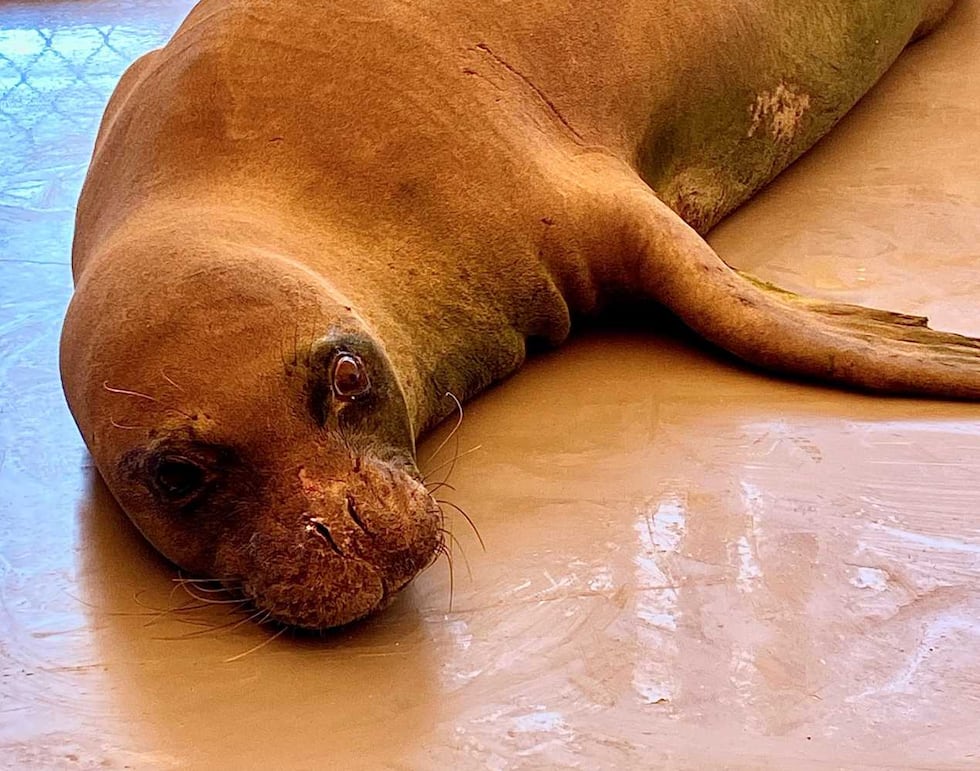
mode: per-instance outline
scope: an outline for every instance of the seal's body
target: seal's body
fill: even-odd
[[[204,0],[165,47],[139,60],[126,72],[107,110],[78,210],[73,262],[77,289],[66,319],[62,347],[63,380],[71,409],[104,477],[125,510],[163,554],[193,573],[220,577],[284,623],[317,628],[349,622],[377,609],[433,557],[441,543],[439,509],[420,481],[414,458],[414,438],[466,398],[519,368],[531,338],[558,345],[568,334],[571,320],[621,296],[659,300],[699,333],[752,363],[867,389],[967,398],[980,398],[980,342],[928,329],[923,319],[800,298],[731,271],[699,236],[809,147],[842,116],[910,41],[940,20],[950,0],[875,0],[556,3]]]

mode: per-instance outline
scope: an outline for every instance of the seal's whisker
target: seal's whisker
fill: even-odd
[[[227,630],[229,632],[233,631],[243,625],[250,623],[254,623],[260,625],[266,622],[270,615],[268,611],[256,610],[255,612],[247,616],[236,623]]]
[[[440,489],[445,488],[453,492],[457,491],[455,487],[447,482],[438,482],[430,486],[427,486],[427,491],[431,494]]]
[[[150,427],[146,426],[130,426],[124,425],[119,423],[114,419],[110,417],[110,424],[115,428],[123,430],[150,430]]]
[[[232,616],[229,620],[222,622],[211,617],[213,613],[207,617],[195,618],[179,618],[180,622],[187,625],[199,627],[197,630],[188,632],[178,635],[157,637],[153,639],[176,641],[180,641],[202,637],[223,631],[231,631],[245,624],[255,620],[266,611],[256,610],[253,606],[244,608],[234,607],[225,609],[225,616]],[[209,603],[195,605],[193,609],[213,611],[213,606]],[[241,605],[248,605],[246,601]]]
[[[206,595],[211,594],[211,595],[218,594],[229,594],[231,590],[224,588],[207,588],[191,583],[187,583],[186,585],[191,587],[195,590],[193,591],[202,593]]]
[[[192,604],[187,604],[178,608],[168,610],[162,615],[171,614],[177,616],[182,623],[199,626],[213,626],[215,622],[211,617],[193,618],[186,615],[203,611],[216,612],[216,603],[208,601]],[[238,614],[247,610],[248,601],[244,600],[236,605],[221,606],[226,614]]]
[[[464,565],[466,567],[467,575],[470,580],[473,578],[470,564],[461,543],[451,531],[452,530],[441,529],[449,538],[451,542],[458,549],[460,554],[463,559]]]
[[[147,590],[141,590],[133,594],[133,599],[144,611],[113,611],[103,610],[101,605],[88,602],[68,592],[63,592],[74,601],[84,606],[100,612],[101,615],[109,617],[138,618],[149,616],[158,616],[160,612],[160,608],[152,608],[147,604],[142,602],[139,598]]]
[[[185,576],[179,568],[176,577],[171,580],[175,581],[198,582],[215,582],[236,581],[241,580],[236,576],[209,576],[207,577],[203,576],[199,577]]]
[[[171,378],[169,377],[163,369],[161,369],[161,374],[165,381],[173,387],[179,391],[184,392],[184,389],[179,385]]]
[[[169,594],[169,608],[155,608],[142,602],[136,597],[137,603],[149,610],[155,611],[155,615],[146,622],[145,626],[149,626],[170,615],[179,617],[181,622],[193,625],[213,627],[215,622],[205,619],[198,621],[186,617],[186,613],[192,613],[218,606],[232,606],[227,608],[229,612],[236,613],[250,602],[247,598],[230,598],[226,600],[219,600],[200,596],[191,591],[189,587],[205,593],[230,593],[225,589],[217,589],[201,586],[200,583],[215,582],[219,580],[237,581],[239,579],[196,579],[179,576],[172,580],[174,585]],[[181,588],[191,597],[181,605],[174,606],[174,595]]]
[[[219,629],[223,626],[206,619],[180,618],[179,620],[183,625],[198,627],[193,631],[175,635],[165,635],[152,638],[158,640],[179,641],[186,640],[208,635]]]
[[[147,394],[127,389],[116,388],[109,385],[108,381],[103,381],[103,388],[108,392],[121,395],[125,395],[149,401],[157,404],[167,410],[175,412],[191,420],[195,419],[195,416],[176,407],[169,406],[160,400]]]
[[[197,590],[206,593],[219,593],[231,591],[240,587],[241,583],[239,579],[227,578],[191,578],[178,577],[171,579],[174,583],[191,585]],[[213,589],[205,584],[219,584]]]
[[[452,555],[446,542],[445,538],[441,538],[440,541],[435,548],[430,558],[426,564],[422,569],[422,571],[427,570],[439,560],[440,556],[445,556],[451,559]]]
[[[187,613],[203,609],[208,607],[210,603],[196,599],[189,599],[177,606],[173,606],[166,608],[156,608],[161,615]]]
[[[222,587],[216,588],[210,588],[200,585],[193,579],[172,579],[176,583],[185,584],[192,587],[197,591],[202,592],[206,594],[211,593],[224,593],[228,590]]]
[[[198,600],[208,605],[215,605],[226,606],[230,605],[241,606],[247,604],[248,601],[240,598],[231,598],[224,600],[218,600],[196,596],[188,589],[188,594]]]
[[[463,421],[464,413],[462,405],[459,399],[451,392],[447,391],[445,396],[450,397],[455,403],[457,408],[458,414],[457,420],[453,428],[447,436],[442,441],[438,446],[435,451],[430,454],[426,462],[430,462],[434,460],[444,448],[447,444],[457,433]]]
[[[444,542],[440,546],[441,553],[445,555],[447,562],[449,573],[449,599],[448,612],[452,612],[453,608],[454,596],[455,577],[454,560],[450,547]]]
[[[435,473],[447,466],[451,467],[445,478],[437,484],[444,484],[452,473],[458,459],[482,449],[482,443],[464,451],[456,453],[453,458],[442,463],[427,472],[422,478],[424,483]]]
[[[143,589],[133,594],[133,601],[142,608],[153,612],[158,615],[164,616],[169,613],[172,613],[178,609],[173,607],[173,592],[170,592],[170,599],[171,607],[167,608],[161,608],[143,601],[140,596],[146,594],[147,590]]]
[[[184,583],[180,583],[176,586],[182,589],[191,597],[201,602],[211,605],[241,605],[249,602],[239,597],[229,597],[229,599],[215,599],[196,595],[191,589],[189,584]]]
[[[449,590],[449,598],[448,611],[452,613],[454,606],[455,580],[455,565],[451,550],[447,548],[446,553],[449,572],[450,583]]]
[[[185,625],[199,627],[198,631],[167,639],[182,639],[188,635],[194,636],[203,635],[234,625],[245,623],[251,618],[250,614],[254,609],[247,600],[238,605],[224,607],[223,611],[226,618],[231,617],[227,622],[213,617],[217,611],[212,603],[206,603],[195,606],[195,611],[207,611],[207,615],[195,617],[178,616],[178,620]]]
[[[178,587],[192,586],[197,590],[206,593],[232,593],[241,587],[241,578],[234,576],[199,577],[199,578],[185,576],[178,570],[177,576],[171,579]]]
[[[453,475],[460,452],[460,438],[455,428],[452,433],[455,434],[454,449],[454,456],[449,467],[441,481],[443,483],[447,483],[448,481]],[[462,420],[462,411],[460,406],[460,424]]]
[[[171,607],[167,611],[173,611],[174,600],[175,596],[180,588],[183,588],[179,584],[175,584],[171,589],[168,598],[168,603]],[[189,604],[190,601],[185,601],[185,605]]]
[[[172,615],[177,616],[182,613],[198,611],[208,607],[207,603],[200,602],[194,603],[190,600],[182,605],[177,607],[162,608],[151,605],[141,600],[138,592],[134,597],[134,601],[148,612],[134,615],[139,615],[150,616],[142,626],[147,627],[154,625],[162,619]]]
[[[208,628],[186,633],[175,639],[192,639],[223,631],[231,632],[243,625],[255,620],[266,611],[257,610],[243,618],[235,618],[223,624],[217,625],[209,625]]]
[[[241,659],[267,646],[287,631],[288,627],[283,626],[280,630],[261,643],[242,653],[224,660],[224,663],[231,663]]]
[[[458,512],[466,521],[474,533],[484,552],[486,552],[486,545],[479,531],[471,517],[459,506],[451,501],[440,499],[436,499],[436,502],[441,506],[445,505],[449,506]]]
[[[268,611],[264,611],[264,615],[254,622],[258,625],[261,625],[269,622],[273,620],[271,611],[266,610]]]

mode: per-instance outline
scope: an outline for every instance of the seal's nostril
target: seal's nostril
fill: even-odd
[[[342,557],[345,556],[339,547],[326,524],[320,518],[310,518],[311,525],[307,527],[316,531],[330,546],[335,553]]]
[[[346,496],[347,508],[349,514],[352,520],[368,535],[373,535],[370,531],[361,517],[354,498],[349,492]]]

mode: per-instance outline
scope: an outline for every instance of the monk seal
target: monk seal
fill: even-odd
[[[942,0],[826,0],[820,4],[729,0],[572,3],[203,0],[164,47],[143,57],[125,73],[107,108],[78,208],[72,261],[76,287],[64,324],[60,361],[66,398],[98,468],[124,510],[162,554],[192,574],[224,580],[281,623],[314,630],[352,622],[383,607],[436,554],[442,542],[440,512],[416,468],[415,439],[465,400],[520,367],[530,341],[559,345],[573,322],[625,297],[658,300],[703,337],[758,366],[862,389],[972,399],[980,397],[980,341],[931,330],[921,318],[798,297],[728,268],[700,236],[825,134],[910,43],[936,23],[951,3]]]

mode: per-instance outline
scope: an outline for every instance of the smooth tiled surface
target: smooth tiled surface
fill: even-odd
[[[189,2],[0,3],[0,521],[0,765],[7,767],[363,767],[367,768],[896,767],[976,768],[980,758],[980,407],[866,397],[776,381],[742,370],[669,334],[606,331],[533,361],[519,376],[469,405],[459,447],[479,446],[456,467],[454,500],[478,522],[486,553],[460,520],[452,599],[446,563],[432,569],[383,617],[323,640],[280,638],[257,650],[268,633],[214,609],[158,613],[185,602],[170,570],[141,543],[96,478],[59,393],[56,362],[59,322],[70,292],[69,255],[72,210],[103,101],[127,61],[167,38]],[[932,316],[935,325],[980,336],[980,1],[964,0],[944,29],[912,50],[834,135],[713,236],[715,246],[734,263],[796,290]]]

